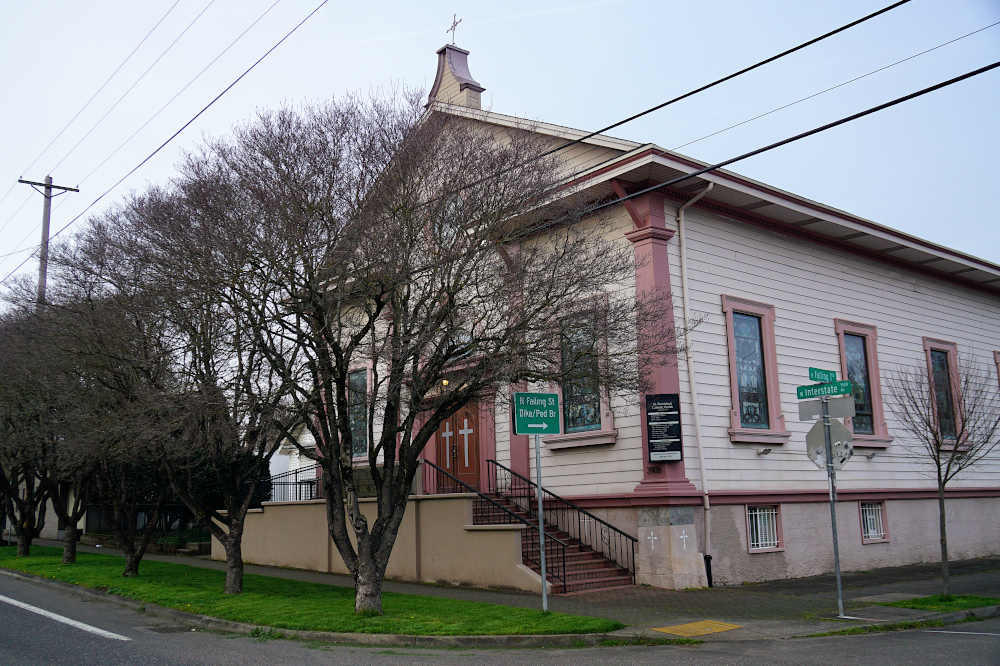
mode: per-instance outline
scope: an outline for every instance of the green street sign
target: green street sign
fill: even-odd
[[[852,390],[852,382],[848,380],[822,384],[801,386],[797,387],[797,396],[799,400],[824,396],[851,394]]]
[[[814,381],[828,383],[837,381],[836,372],[810,367],[809,369],[809,380]]]
[[[560,433],[558,393],[514,393],[515,422],[515,434],[522,435],[543,435]]]

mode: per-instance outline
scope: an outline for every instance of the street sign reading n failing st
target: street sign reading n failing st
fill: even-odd
[[[560,433],[558,393],[514,393],[515,424],[515,435],[547,435]]]

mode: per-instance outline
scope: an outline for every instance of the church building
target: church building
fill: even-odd
[[[852,413],[836,423],[849,432],[854,452],[837,474],[837,514],[841,563],[845,572],[939,560],[937,484],[913,455],[888,400],[887,384],[895,369],[922,364],[938,394],[938,419],[955,424],[958,362],[967,358],[990,368],[991,380],[1000,386],[1000,267],[721,168],[638,196],[613,209],[614,233],[639,258],[635,289],[671,292],[676,321],[704,320],[689,333],[687,357],[668,361],[652,376],[653,394],[624,402],[553,388],[560,393],[560,433],[540,437],[547,521],[565,548],[561,581],[550,577],[555,592],[623,584],[685,588],[756,581],[830,573],[834,568],[827,475],[808,454],[807,435],[817,420],[800,412],[797,387],[814,383],[809,368],[834,372],[828,379],[852,382],[850,395],[834,402]],[[426,462],[390,564],[389,577],[538,589],[530,525],[487,521],[490,506],[476,491],[514,513],[531,514],[523,498],[534,497],[535,453],[528,436],[514,434],[511,406],[487,397],[446,421],[424,451]],[[625,196],[709,166],[668,149],[535,121],[530,129],[556,141],[582,141],[561,153],[577,177],[578,189],[598,200]],[[338,571],[344,567],[329,542],[321,500],[293,497],[266,504],[248,517],[243,551],[247,561]],[[946,493],[949,549],[953,560],[1000,554],[1000,453],[949,483]],[[481,109],[484,86],[470,73],[469,52],[450,44],[440,49],[427,109],[501,127],[524,128],[526,120]],[[295,555],[269,544],[280,529],[303,545]],[[603,557],[611,566],[587,564]]]

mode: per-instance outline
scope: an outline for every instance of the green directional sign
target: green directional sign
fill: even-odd
[[[515,434],[522,435],[543,435],[560,433],[558,393],[514,393],[515,422]]]
[[[837,381],[836,371],[829,371],[811,367],[809,367],[809,380],[814,381],[828,383]]]
[[[822,384],[801,386],[797,387],[797,396],[799,400],[824,396],[851,394],[852,390],[852,382],[849,380],[844,380]]]

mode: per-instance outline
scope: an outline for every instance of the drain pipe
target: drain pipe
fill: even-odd
[[[711,511],[705,458],[701,438],[697,377],[693,355],[690,333],[687,329],[687,323],[691,321],[689,301],[689,287],[687,271],[687,260],[685,226],[685,211],[713,189],[714,183],[710,182],[706,188],[678,208],[676,217],[678,229],[683,312],[685,323],[684,343],[687,350],[686,364],[691,395],[696,446],[698,455],[705,520],[705,562],[708,587],[713,587],[711,565],[712,559],[711,550]]]

